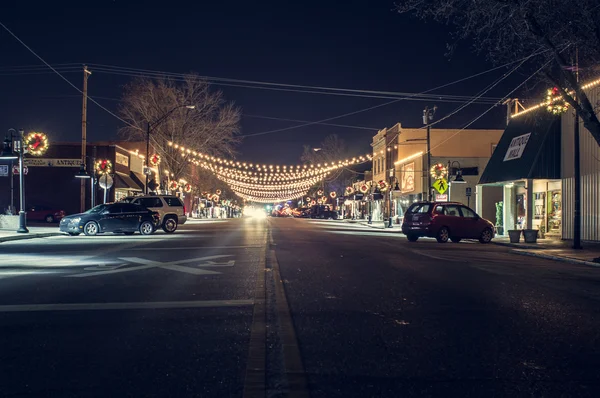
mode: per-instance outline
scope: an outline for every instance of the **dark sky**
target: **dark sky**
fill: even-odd
[[[3,6],[0,21],[50,64],[89,63],[180,73],[193,72],[207,76],[305,85],[402,92],[419,92],[492,68],[482,56],[473,54],[466,43],[450,60],[444,54],[449,37],[444,27],[431,22],[427,23],[393,12],[393,1],[383,0],[338,2],[334,1],[273,2],[225,1],[109,1],[91,0],[57,8],[56,2],[22,1]],[[19,127],[47,132],[54,141],[77,141],[81,135],[81,95],[54,73],[18,75],[6,71],[6,67],[41,64],[32,54],[5,31],[0,28],[0,128]],[[247,115],[315,121],[370,107],[391,100],[312,94],[221,86],[228,100],[235,101]],[[312,125],[279,133],[246,138],[239,148],[241,159],[285,163],[297,162],[303,143],[316,146],[326,134],[336,133],[345,138],[352,153],[367,152],[374,131],[318,125]],[[421,127],[423,106],[437,104],[439,117],[449,113],[461,104],[431,101],[404,101],[330,122],[374,128],[390,127],[398,121],[407,127]],[[115,111],[123,86],[131,78],[97,72],[89,80],[89,94],[108,108]],[[88,113],[88,139],[93,141],[114,139],[121,122],[90,102]],[[506,71],[502,70],[441,90],[440,94],[473,95]],[[241,134],[251,134],[291,126],[297,124],[243,116]],[[490,107],[480,104],[470,106],[438,127],[459,127]],[[505,110],[500,105],[473,127],[498,128],[503,126]],[[523,76],[514,75],[486,95],[500,98],[519,83]],[[82,84],[82,72],[73,71],[63,74],[79,88]]]

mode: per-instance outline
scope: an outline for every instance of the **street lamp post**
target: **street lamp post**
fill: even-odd
[[[399,182],[396,176],[391,174],[390,178],[390,182],[389,203],[389,211],[388,224],[388,228],[393,228],[392,211],[392,205],[391,207],[392,202],[393,192],[398,192],[400,191]],[[391,188],[391,184],[394,180],[395,182],[395,186],[392,190]]]
[[[462,169],[459,161],[448,161],[448,185],[449,189],[448,200],[449,202],[451,199],[451,186],[455,183],[462,184],[466,183],[462,175]],[[456,163],[458,166],[456,175],[453,181],[451,178],[451,167]],[[470,207],[470,196],[468,196],[467,199],[468,203],[467,206]]]
[[[145,173],[146,177],[145,190],[145,194],[148,194],[149,174],[150,174],[149,163],[149,153],[150,139],[151,129],[156,127],[162,123],[174,112],[178,109],[183,108],[191,109],[195,109],[195,105],[178,105],[166,113],[158,119],[152,123],[148,122],[147,124],[146,147],[146,156],[145,160],[146,166]]]
[[[24,152],[23,139],[24,131],[20,129],[17,136],[18,140],[16,141],[17,151],[17,155],[14,154],[14,148],[12,148],[14,129],[10,129],[10,139],[6,138],[4,145],[5,146],[0,159],[11,160],[19,159],[19,173],[20,195],[19,227],[16,232],[21,233],[28,233],[29,231],[26,225],[25,199],[24,182]]]

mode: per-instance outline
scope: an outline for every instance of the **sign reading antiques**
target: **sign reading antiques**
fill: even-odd
[[[506,153],[503,161],[508,161],[521,158],[525,148],[532,133],[528,133],[523,135],[513,138]]]
[[[38,158],[29,158],[25,160],[25,165],[29,167],[70,167],[79,168],[81,164],[81,159],[60,159]]]

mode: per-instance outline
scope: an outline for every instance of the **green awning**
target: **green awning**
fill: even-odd
[[[480,179],[479,184],[489,184],[527,179],[560,179],[561,150],[560,117],[546,112],[544,109],[511,119]]]

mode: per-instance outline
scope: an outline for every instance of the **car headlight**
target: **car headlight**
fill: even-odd
[[[79,223],[81,221],[81,217],[78,217],[70,219],[71,222],[74,223]]]

